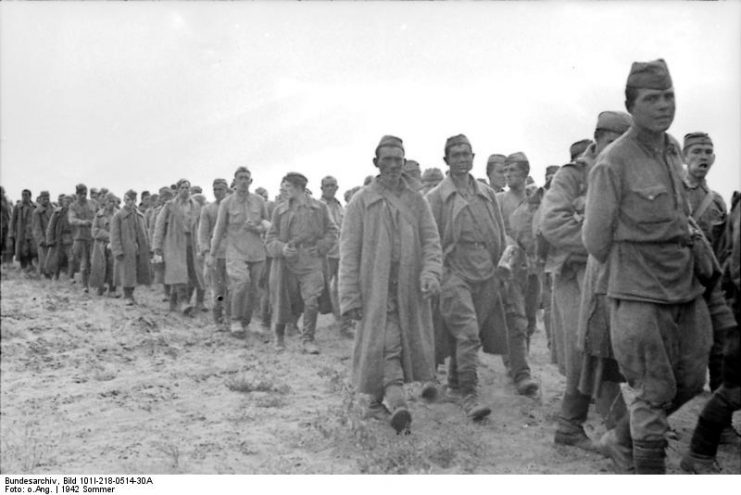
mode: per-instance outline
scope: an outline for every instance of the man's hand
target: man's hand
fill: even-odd
[[[154,251],[155,255],[162,257],[163,256],[163,252],[161,248],[156,248]]]
[[[292,258],[296,256],[297,256],[298,252],[296,248],[294,247],[289,243],[288,243],[283,246],[282,253],[285,258]]]
[[[421,291],[425,299],[430,297],[439,295],[441,289],[440,284],[436,277],[427,275],[422,277],[421,282]]]
[[[345,316],[350,319],[356,321],[361,321],[363,316],[362,313],[362,309],[360,308],[353,308],[345,313],[344,317]]]

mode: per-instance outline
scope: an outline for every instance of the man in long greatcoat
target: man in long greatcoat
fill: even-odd
[[[112,218],[118,210],[116,196],[112,193],[108,193],[104,196],[98,195],[98,204],[102,206],[97,213],[93,222],[91,234],[93,239],[93,245],[91,257],[91,268],[90,285],[97,290],[97,295],[104,295],[107,286],[109,297],[117,297],[113,274],[114,260],[110,245],[110,227]]]
[[[11,244],[15,247],[14,252],[15,258],[20,264],[22,269],[30,270],[33,266],[33,261],[37,256],[36,244],[34,241],[32,227],[32,218],[33,212],[36,206],[31,200],[32,195],[30,190],[24,189],[22,192],[22,200],[14,207],[10,224],[9,237]]]
[[[631,117],[627,113],[606,111],[599,114],[595,130],[595,141],[576,162],[564,165],[555,175],[541,205],[542,219],[540,224],[541,232],[550,246],[545,268],[553,275],[552,327],[559,369],[566,378],[566,389],[562,400],[555,440],[556,444],[571,445],[588,450],[594,450],[594,445],[583,429],[592,396],[579,391],[583,354],[577,347],[577,334],[582,296],[584,286],[588,255],[581,236],[584,214],[583,208],[587,189],[587,176],[600,152],[628,129],[631,124]],[[613,386],[608,402],[614,401],[617,388]],[[625,406],[621,404],[620,410],[625,411]],[[611,389],[603,388],[605,392]]]
[[[68,222],[68,208],[72,201],[72,196],[61,194],[59,201],[59,206],[53,211],[48,224],[46,234],[46,241],[49,248],[46,265],[46,270],[55,280],[58,279],[62,268],[66,268],[69,278],[72,279],[75,272],[75,266],[73,262],[72,248],[73,244],[72,229]]]
[[[115,259],[114,264],[114,284],[122,287],[126,306],[134,306],[136,302],[133,296],[134,290],[137,285],[151,285],[150,249],[144,216],[136,206],[137,195],[135,191],[129,190],[124,196],[124,206],[113,216],[110,227],[110,238],[111,250]]]
[[[193,309],[189,304],[189,295],[193,287],[202,289],[204,287],[203,274],[198,270],[195,257],[197,253],[197,224],[200,214],[200,206],[190,195],[190,182],[186,179],[180,179],[177,184],[177,196],[163,206],[157,217],[153,243],[155,254],[161,256],[164,260],[164,283],[171,286],[170,297],[170,311],[177,311],[190,316]]]
[[[357,321],[353,352],[352,380],[359,393],[370,395],[369,413],[377,417],[386,416],[391,412],[390,421],[396,432],[407,430],[411,422],[411,415],[406,405],[403,384],[412,381],[427,382],[435,378],[434,334],[429,298],[439,292],[442,256],[438,231],[428,204],[420,193],[412,189],[402,177],[404,150],[401,139],[385,135],[377,146],[373,162],[381,174],[354,195],[346,208],[340,242],[339,293],[341,313]]]
[[[32,221],[32,227],[34,239],[37,248],[38,260],[38,271],[39,275],[43,275],[50,279],[50,275],[46,269],[46,263],[49,250],[46,240],[46,232],[53,208],[50,202],[50,196],[48,191],[42,191],[39,196],[37,207],[33,212]]]

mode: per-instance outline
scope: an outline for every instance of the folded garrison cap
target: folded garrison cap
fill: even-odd
[[[446,156],[450,147],[462,144],[467,144],[471,149],[471,144],[468,138],[464,134],[460,134],[455,136],[449,137],[446,141],[445,147],[444,151]]]
[[[603,111],[598,115],[598,119],[596,129],[603,129],[621,134],[627,131],[632,124],[632,118],[628,113],[615,111]]]
[[[633,62],[626,84],[627,87],[663,90],[669,89],[673,86],[666,62],[662,59],[658,59],[650,62]]]
[[[689,147],[693,145],[700,144],[704,144],[708,145],[713,146],[713,142],[707,133],[701,132],[693,132],[685,135],[684,140],[683,149],[685,150]]]

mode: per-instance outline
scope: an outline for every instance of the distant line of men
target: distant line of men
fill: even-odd
[[[612,457],[619,472],[664,473],[669,415],[702,391],[708,368],[713,396],[702,413],[681,468],[690,472],[718,472],[715,456],[720,441],[739,442],[730,417],[741,405],[739,370],[739,200],[735,195],[730,216],[721,197],[707,187],[706,177],[715,159],[712,140],[705,132],[687,133],[682,146],[666,133],[676,112],[672,82],[664,60],[632,65],[625,92],[627,112],[599,112],[593,138],[572,144],[570,164],[547,167],[544,187],[538,188],[529,180],[530,164],[524,152],[488,156],[486,181],[472,177],[473,145],[463,133],[446,139],[443,160],[449,170],[421,169],[417,162],[406,159],[403,141],[394,135],[381,137],[372,160],[379,173],[345,194],[346,210],[336,198],[337,180],[328,176],[321,180],[321,201],[310,197],[305,176],[291,171],[282,179],[279,199],[270,202],[264,189],[251,194],[252,173],[245,167],[237,168],[230,188],[224,178],[213,180],[214,203],[207,204],[186,179],[160,191],[155,202],[136,207],[136,193],[129,190],[119,211],[115,195],[88,201],[86,186],[78,185],[74,203],[64,196],[53,211],[44,192],[34,208],[29,190],[12,212],[9,235],[22,268],[30,267],[35,254],[42,274],[56,278],[66,257],[70,276],[79,268],[84,289],[123,286],[126,304],[133,305],[134,286],[163,282],[171,310],[189,314],[203,310],[205,289],[212,288],[214,323],[238,337],[252,333],[265,340],[271,329],[276,350],[284,351],[286,334],[302,316],[301,351],[319,355],[315,337],[318,313],[334,313],[341,335],[354,337],[352,380],[358,392],[369,395],[368,416],[388,421],[398,433],[409,432],[412,420],[403,384],[421,381],[423,398],[433,401],[444,392],[475,422],[492,413],[478,395],[479,351],[500,355],[518,394],[534,396],[540,389],[528,366],[529,343],[542,305],[551,359],[567,380],[554,441]],[[592,401],[609,430],[595,443],[583,428]],[[447,382],[443,391],[437,383],[436,369],[447,362]],[[250,326],[254,310],[260,310],[262,326]]]

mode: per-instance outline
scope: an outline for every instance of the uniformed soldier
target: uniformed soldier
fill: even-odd
[[[442,172],[439,168],[433,167],[434,168],[429,168],[424,171],[421,178],[423,186],[420,192],[425,195],[442,181],[444,177]]]
[[[339,243],[336,243],[327,254],[327,270],[324,276],[328,279],[325,282],[329,285],[333,311],[337,323],[340,327],[340,335],[345,337],[352,338],[352,321],[341,315],[339,304],[338,289],[339,249]],[[321,185],[322,195],[320,200],[327,205],[331,218],[339,230],[342,225],[344,213],[344,209],[336,197],[338,186],[337,179],[331,176],[326,176],[321,181]],[[417,163],[417,173],[419,167]]]
[[[503,192],[506,185],[505,168],[506,168],[505,164],[506,156],[501,154],[491,154],[487,161],[486,170],[486,174],[489,181],[489,187],[495,191],[496,193]]]
[[[591,139],[582,139],[572,144],[569,149],[570,153],[570,162],[572,163],[579,157],[583,154],[592,143]]]
[[[218,178],[213,181],[213,192],[215,201],[202,208],[198,236],[198,245],[200,254],[206,261],[207,269],[210,273],[212,297],[212,313],[214,322],[218,329],[229,325],[230,319],[229,315],[231,311],[228,294],[228,281],[226,265],[226,243],[221,243],[219,250],[214,257],[215,263],[211,265],[208,257],[211,247],[211,242],[217,220],[219,207],[226,196],[228,187],[227,181],[222,178]]]
[[[337,240],[337,227],[331,219],[326,204],[305,195],[307,178],[300,173],[288,173],[283,180],[288,199],[276,206],[265,242],[268,252],[273,258],[270,276],[270,287],[273,315],[273,323],[276,334],[276,351],[285,348],[284,339],[286,324],[294,323],[303,312],[303,327],[301,331],[302,351],[309,354],[319,354],[319,349],[314,341],[319,307],[319,299],[324,289],[323,259]]]
[[[47,278],[51,278],[51,274],[46,271],[46,264],[49,248],[46,241],[46,232],[53,209],[50,203],[50,196],[48,191],[42,191],[39,196],[39,200],[36,208],[33,212],[32,219],[32,227],[34,239],[37,247],[38,263],[38,274],[43,275]]]
[[[566,389],[563,397],[554,441],[558,444],[571,445],[587,450],[595,450],[595,446],[584,431],[583,425],[587,418],[591,396],[580,392],[578,388],[583,358],[582,353],[577,347],[577,333],[581,299],[584,286],[587,258],[587,253],[582,240],[582,229],[584,214],[584,201],[587,190],[587,177],[598,155],[631,126],[631,117],[627,113],[606,111],[599,114],[595,131],[595,141],[572,163],[564,165],[555,175],[543,199],[542,207],[541,231],[549,245],[546,270],[553,275],[552,327],[559,369],[566,378]]]
[[[495,341],[497,332],[504,333],[504,309],[501,302],[500,281],[496,274],[497,264],[505,248],[505,235],[503,222],[494,191],[474,179],[470,173],[474,156],[469,140],[462,133],[446,140],[444,161],[449,167],[449,175],[427,195],[440,235],[443,253],[443,274],[438,309],[443,332],[447,336],[450,348],[450,357],[447,387],[461,397],[461,405],[466,415],[475,421],[490,415],[490,407],[480,403],[477,389],[479,360],[478,353],[482,346],[482,339]],[[503,354],[507,350],[505,345],[499,348],[484,348],[491,353]],[[500,341],[506,342],[504,334]]]
[[[96,214],[96,204],[92,201],[87,199],[87,187],[83,184],[76,185],[76,200],[70,205],[68,213],[68,220],[73,230],[73,256],[81,274],[83,290],[86,294],[89,290],[89,280],[91,268],[92,240],[92,224]]]
[[[683,155],[686,166],[686,173],[684,184],[690,204],[691,215],[711,244],[716,257],[720,259],[727,213],[726,205],[720,194],[710,189],[707,184],[706,177],[715,161],[713,142],[708,134],[703,132],[693,132],[685,135],[683,146]],[[728,323],[720,320],[710,306],[713,325],[713,345],[710,352],[709,364],[710,390],[716,390],[722,382],[722,368],[724,339],[723,335],[727,329]],[[729,426],[725,436],[725,440],[732,440],[736,436]]]
[[[405,382],[432,380],[435,376],[434,355],[434,337],[429,299],[439,292],[442,254],[438,232],[429,207],[419,192],[412,188],[403,176],[404,150],[402,140],[393,136],[383,136],[376,148],[373,163],[381,172],[370,184],[360,190],[348,205],[340,243],[339,295],[342,313],[358,321],[353,353],[353,383],[359,392],[372,396],[367,413],[379,419],[388,418],[392,427],[399,433],[408,431],[412,418],[407,406],[403,386]]]
[[[226,245],[226,270],[229,280],[231,331],[235,336],[241,336],[241,332],[252,331],[262,337],[262,327],[250,327],[253,312],[258,302],[258,285],[262,277],[265,266],[265,249],[262,236],[270,226],[265,200],[259,195],[249,192],[249,187],[252,182],[251,173],[248,168],[241,166],[235,171],[236,191],[221,201],[212,239],[208,264],[216,267],[217,257],[223,241]]]
[[[527,247],[517,242],[517,233],[532,232],[532,224],[525,225],[518,221],[512,226],[512,215],[521,206],[527,207],[528,199],[526,188],[526,179],[530,171],[529,161],[523,152],[514,152],[505,158],[505,174],[508,190],[495,194],[499,205],[507,237],[507,242],[513,252],[511,276],[502,280],[503,300],[505,305],[508,333],[509,352],[502,359],[511,376],[518,392],[523,395],[534,395],[540,387],[532,378],[527,359],[529,335],[529,329],[534,329],[534,314],[528,314],[526,297],[530,283],[538,283],[528,262]]]
[[[613,350],[632,397],[629,403],[630,432],[632,437],[632,464],[636,473],[665,473],[667,417],[702,390],[712,338],[708,310],[702,295],[705,290],[692,268],[696,264],[690,244],[689,208],[682,181],[681,147],[667,132],[675,116],[674,90],[666,63],[660,60],[633,63],[626,85],[626,107],[633,118],[631,129],[604,150],[590,174],[582,236],[587,251],[599,261],[608,263],[607,295],[610,303],[610,329]],[[628,453],[631,446],[613,441],[614,451]],[[630,456],[613,456],[624,462]]]

